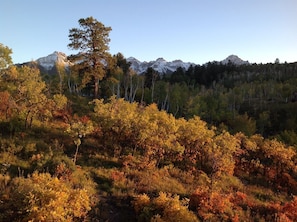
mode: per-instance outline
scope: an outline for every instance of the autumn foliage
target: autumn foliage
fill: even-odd
[[[297,194],[296,149],[273,138],[266,138],[259,134],[246,135],[242,133],[232,133],[222,128],[212,127],[196,115],[192,118],[177,118],[172,114],[158,108],[156,104],[146,105],[115,97],[93,100],[72,94],[50,93],[49,84],[42,79],[39,71],[34,68],[13,66],[5,70],[0,79],[0,205],[0,221],[97,221],[157,221],[297,221]]]
[[[34,173],[27,178],[16,178],[6,182],[5,191],[2,191],[2,201],[6,201],[1,204],[2,214],[0,218],[2,222],[11,220],[16,221],[20,220],[33,221],[69,221],[86,218],[88,212],[91,208],[90,196],[86,189],[76,188],[72,188],[69,184],[64,182],[56,177],[51,177],[51,175],[46,173]]]

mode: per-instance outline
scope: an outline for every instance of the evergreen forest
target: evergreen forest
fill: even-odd
[[[280,63],[278,59],[274,63],[240,65],[216,62],[192,66],[188,69],[179,68],[171,74],[159,73],[150,67],[142,75],[133,71],[123,54],[110,55],[109,50],[109,33],[112,27],[107,27],[92,17],[78,20],[79,26],[69,30],[69,47],[78,53],[68,56],[73,65],[67,67],[57,63],[53,74],[39,68],[34,62],[29,65],[13,65],[11,57],[12,49],[0,43],[0,221],[152,221],[156,222],[171,221],[226,221],[230,222],[259,221],[297,221],[297,63]]]

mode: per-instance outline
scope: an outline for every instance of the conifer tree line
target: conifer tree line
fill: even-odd
[[[0,43],[0,213],[0,221],[198,221],[296,221],[297,192],[296,109],[297,104],[296,87],[297,63],[256,64],[239,66],[214,62],[203,65],[192,66],[187,70],[180,68],[170,74],[158,73],[150,67],[144,74],[136,74],[122,54],[110,55],[108,49],[110,28],[91,17],[78,20],[79,28],[69,29],[69,47],[76,52],[68,57],[73,65],[68,69],[56,64],[57,75],[49,75],[32,66],[14,66],[11,59],[12,49]]]

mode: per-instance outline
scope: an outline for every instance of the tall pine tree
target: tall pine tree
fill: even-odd
[[[82,82],[84,85],[92,83],[94,87],[94,97],[97,98],[99,94],[99,81],[102,80],[106,72],[105,67],[109,53],[108,54],[110,38],[109,37],[109,32],[111,31],[111,27],[105,27],[103,24],[92,17],[87,18],[78,20],[80,28],[74,28],[70,29],[69,34],[69,38],[70,42],[68,45],[69,49],[78,50],[78,52],[76,55],[72,55],[68,58],[75,64],[74,66],[75,70],[77,70],[82,77]]]

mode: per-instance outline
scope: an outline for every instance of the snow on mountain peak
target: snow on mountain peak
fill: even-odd
[[[39,65],[43,67],[43,68],[47,70],[51,70],[57,63],[65,66],[66,67],[70,65],[70,63],[67,58],[67,55],[64,53],[55,51],[51,54],[45,57],[42,57],[36,60],[38,64]]]
[[[146,72],[149,67],[153,69],[161,74],[168,74],[172,73],[177,70],[177,68],[181,67],[185,70],[189,69],[190,65],[195,66],[196,64],[188,62],[184,62],[181,60],[176,60],[169,62],[162,57],[152,61],[146,62],[147,61],[142,62],[133,57],[126,58],[131,65],[131,69],[135,71],[136,73],[140,74]],[[68,68],[71,64],[67,58],[67,56],[65,53],[56,51],[51,54],[47,56],[39,58],[36,61],[38,65],[49,71],[55,67],[57,63],[62,65]],[[245,65],[250,63],[241,59],[235,55],[230,55],[225,59],[220,62],[223,64],[227,64],[231,62],[236,65]]]
[[[125,60],[130,61],[140,62],[140,61],[133,57],[130,57]]]
[[[220,62],[223,64],[228,64],[230,62],[236,65],[246,65],[250,63],[247,61],[245,61],[240,58],[236,55],[231,55],[229,56],[225,59]]]
[[[167,62],[164,58],[160,57],[162,58],[159,58],[155,61],[158,62]]]
[[[153,69],[161,74],[167,73],[166,74],[174,72],[178,68],[180,67],[186,70],[191,66],[189,65],[196,65],[193,63],[186,63],[180,60],[175,60],[171,62],[166,61],[164,58],[159,58],[156,60],[155,60],[148,62],[141,62],[133,57],[130,57],[126,60],[131,63],[131,68],[139,74],[146,72],[147,69],[149,68],[153,68]]]

